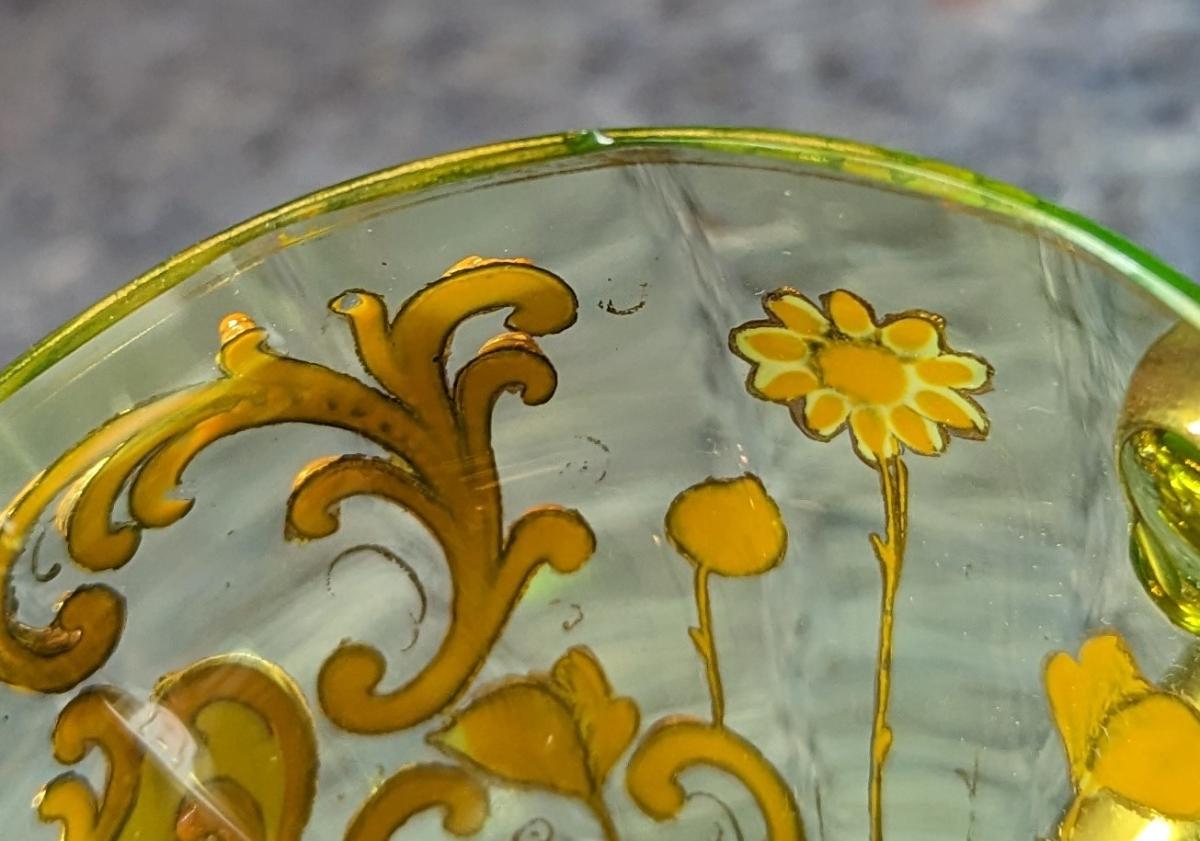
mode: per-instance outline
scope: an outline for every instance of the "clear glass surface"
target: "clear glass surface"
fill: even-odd
[[[785,285],[810,298],[846,288],[884,314],[920,309],[943,316],[947,342],[992,364],[992,390],[978,398],[991,424],[985,441],[953,439],[939,457],[908,457],[908,549],[896,603],[890,722],[894,737],[883,794],[885,830],[890,839],[1012,841],[1051,836],[1072,798],[1071,776],[1047,698],[1043,666],[1056,651],[1076,652],[1098,629],[1119,629],[1144,673],[1156,681],[1187,656],[1194,641],[1155,608],[1129,564],[1129,516],[1113,452],[1127,382],[1141,357],[1181,316],[1108,265],[1049,232],[988,211],[805,165],[700,150],[602,150],[322,212],[239,245],[107,328],[0,402],[0,491],[6,499],[104,421],[180,387],[217,380],[218,327],[230,312],[246,313],[267,331],[274,351],[369,380],[344,319],[326,306],[349,288],[378,293],[393,311],[463,257],[527,258],[563,279],[579,299],[576,323],[537,340],[559,375],[554,397],[536,407],[502,396],[491,425],[506,522],[545,502],[578,510],[595,531],[596,553],[575,573],[537,572],[477,675],[438,719],[372,737],[347,732],[321,713],[316,692],[321,664],[347,638],[375,646],[386,656],[385,689],[400,686],[434,656],[449,627],[451,582],[439,544],[406,510],[376,497],[345,500],[335,534],[299,542],[284,535],[285,506],[297,472],[320,456],[383,451],[353,431],[308,422],[263,426],[211,443],[189,464],[181,490],[196,506],[172,526],[145,529],[134,559],[111,573],[81,570],[45,512],[36,567],[28,547],[9,574],[21,623],[47,625],[66,591],[101,582],[123,595],[128,611],[119,645],[96,672],[62,695],[0,688],[0,812],[13,838],[55,838],[29,804],[41,786],[68,768],[53,757],[50,736],[57,712],[84,686],[107,684],[146,700],[160,677],[217,653],[250,652],[290,674],[312,710],[320,758],[316,799],[303,838],[341,838],[362,801],[401,766],[449,760],[426,736],[497,680],[549,670],[569,647],[587,646],[617,694],[637,703],[641,730],[669,715],[707,716],[711,698],[689,629],[697,624],[692,566],[670,545],[663,520],[678,493],[708,478],[755,474],[778,505],[789,536],[784,560],[767,575],[713,579],[711,608],[728,726],[757,747],[792,790],[808,839],[868,838],[867,788],[880,614],[880,571],[867,536],[885,528],[879,476],[856,456],[846,433],[825,444],[806,437],[785,408],[747,393],[748,364],[730,351],[730,330],[763,316],[761,297]],[[630,799],[622,754],[603,791],[620,838],[764,837],[763,817],[744,786],[721,771],[696,765],[679,779],[692,798],[674,820],[657,823]],[[482,775],[492,802],[483,837],[600,839],[595,816],[575,798]],[[451,373],[502,328],[503,312],[468,320],[453,338]],[[448,838],[437,810],[417,815],[394,838]],[[95,752],[78,767],[100,791],[106,762]],[[114,520],[130,516],[121,496]]]

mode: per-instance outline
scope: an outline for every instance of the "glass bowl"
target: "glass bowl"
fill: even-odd
[[[1200,837],[1200,550],[1200,295],[1189,281],[1109,232],[1022,192],[943,164],[842,141],[751,130],[673,129],[575,133],[501,144],[399,167],[327,189],[246,222],[170,259],[52,335],[0,374],[0,491],[8,501],[1,527],[0,809],[12,838],[87,841],[502,838],[548,839],[1120,839],[1154,841]]]

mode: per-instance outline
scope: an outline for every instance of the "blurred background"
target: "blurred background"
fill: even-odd
[[[494,140],[576,128],[641,124],[749,124],[844,136],[953,161],[1066,204],[1135,239],[1193,277],[1200,275],[1200,6],[1197,0],[612,0],[269,0],[174,3],[157,0],[0,0],[0,362],[6,362],[55,326],[171,253],[250,215],[320,186],[413,158]]]

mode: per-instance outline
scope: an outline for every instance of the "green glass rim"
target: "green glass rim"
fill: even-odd
[[[120,288],[32,346],[0,372],[0,401],[5,399],[116,322],[237,247],[291,224],[347,207],[539,163],[596,153],[649,148],[708,151],[802,164],[989,211],[1050,232],[1128,278],[1181,317],[1200,327],[1200,286],[1143,249],[1085,217],[1012,186],[944,162],[848,140],[769,129],[678,127],[590,130],[548,135],[482,146],[407,163],[323,188],[249,219],[176,254]]]

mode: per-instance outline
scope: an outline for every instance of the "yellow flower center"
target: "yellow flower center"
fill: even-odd
[[[846,343],[834,343],[820,351],[818,359],[825,385],[843,394],[853,403],[861,404],[888,405],[895,403],[903,397],[907,386],[904,368],[899,358],[891,352],[877,346]]]

